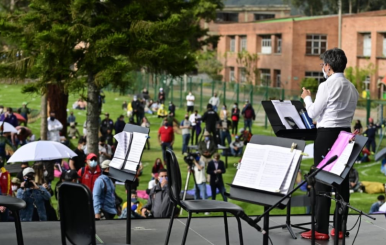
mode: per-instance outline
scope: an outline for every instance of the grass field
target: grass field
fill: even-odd
[[[145,190],[151,177],[151,168],[156,158],[158,157],[162,158],[162,153],[157,138],[158,129],[161,123],[161,119],[151,115],[146,115],[151,123],[150,138],[151,149],[144,151],[142,158],[144,168],[143,174],[140,178],[139,190]],[[20,107],[22,102],[26,101],[31,109],[40,109],[40,95],[21,94],[21,85],[12,85],[0,84],[0,105],[16,108]],[[103,112],[109,112],[111,118],[115,121],[119,115],[126,113],[120,108],[123,101],[131,101],[131,97],[110,92],[105,92],[106,98],[106,102],[103,106]],[[360,176],[360,180],[373,181],[386,183],[386,177],[380,171],[380,163],[372,162],[356,166]],[[350,201],[352,205],[368,213],[371,204],[376,201],[377,194],[353,193]],[[182,171],[183,183],[185,183],[187,173],[187,169],[181,153],[182,143],[182,135],[176,135],[174,149]],[[237,169],[232,165],[238,162],[239,158],[233,157],[228,157],[228,167],[224,176],[225,183],[231,183]],[[244,208],[247,214],[256,215],[263,213],[263,207],[247,203],[230,200]],[[273,132],[269,126],[267,130],[261,125],[254,124],[252,130],[254,134],[267,135],[274,136]],[[78,123],[78,130],[82,133],[82,126],[86,118],[86,111],[74,110],[74,114]],[[38,138],[40,133],[40,118],[28,126]],[[302,160],[301,166],[302,172],[306,174],[313,163],[312,159]],[[80,95],[71,93],[67,110],[72,110],[71,105]],[[294,207],[291,214],[304,214],[306,209],[302,207]],[[117,194],[126,199],[125,191],[123,186],[117,185]],[[184,116],[184,109],[178,108],[176,114],[176,119],[181,120]],[[273,210],[271,214],[276,215],[285,214],[285,210]],[[193,180],[191,179],[189,184],[189,188],[193,188]],[[302,195],[306,193],[299,191],[294,195]],[[56,201],[53,196],[52,201],[56,208]],[[72,140],[72,144],[76,145],[77,140]],[[259,102],[255,101],[254,104],[256,107]],[[238,127],[242,127],[242,121]],[[221,199],[221,195],[217,197]],[[142,202],[147,202],[143,199]],[[330,209],[333,210],[334,206]],[[215,213],[210,215],[216,215]]]

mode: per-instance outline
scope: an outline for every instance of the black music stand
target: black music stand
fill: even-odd
[[[278,114],[272,102],[273,101],[262,101],[262,105],[265,111],[274,132],[277,137],[289,138],[294,139],[311,140],[315,140],[316,136],[316,128],[312,129],[286,129],[286,128],[282,123]],[[291,102],[299,113],[302,110],[306,111],[306,110],[301,102],[299,101],[292,100]]]
[[[126,183],[129,187],[127,190],[127,200],[128,202],[131,198],[131,187],[132,183],[136,180],[136,172],[127,170],[124,170],[124,166],[123,164],[122,169],[118,169],[111,167],[110,166],[109,173],[109,177],[118,181]],[[136,132],[145,134],[149,134],[150,129],[148,128],[142,127],[135,125],[130,124],[126,124],[123,131],[130,132]],[[129,244],[131,243],[131,217],[130,212],[127,213],[126,226],[126,243]],[[130,151],[131,143],[130,143],[124,162],[126,162],[128,155]]]
[[[276,205],[285,195],[280,193],[276,193],[268,192],[232,185],[230,185],[230,190],[229,197],[232,199],[264,206],[264,211],[270,208],[270,206]],[[251,139],[249,143],[250,144],[271,145],[285,147],[290,150],[293,143],[297,144],[296,149],[304,151],[305,145],[305,141],[293,139],[279,138],[268,136],[254,135]],[[267,232],[263,235],[263,245],[268,245],[269,225],[269,211],[264,217],[263,231]],[[286,208],[291,198],[289,198],[282,201],[278,206],[278,208],[282,209]],[[292,191],[296,178],[296,173],[292,178],[291,184],[288,191]],[[298,172],[300,165],[301,157],[298,162],[294,173]],[[290,232],[292,232],[291,226],[287,226]]]
[[[348,161],[345,169],[340,176],[326,171],[322,171],[318,173],[315,177],[316,181],[330,186],[335,189],[336,197],[340,195],[339,194],[340,186],[344,180],[347,176],[354,165],[356,160],[364,147],[368,139],[367,137],[356,135],[355,138],[355,143],[351,154]],[[339,234],[340,228],[337,224],[338,219],[335,215],[335,225],[334,223],[335,233],[334,244],[339,244]],[[344,209],[342,213],[343,218],[342,219],[343,229],[345,229],[345,215]],[[340,202],[339,200],[336,204],[338,211],[341,206]],[[345,239],[345,230],[343,230],[343,239]],[[333,214],[338,216],[338,213]],[[339,197],[335,199],[340,199]],[[346,200],[342,200],[345,202]],[[346,208],[348,207],[343,207]],[[344,245],[344,240],[343,243]]]

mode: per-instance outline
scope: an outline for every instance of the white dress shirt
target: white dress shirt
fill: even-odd
[[[194,106],[194,103],[195,99],[194,95],[190,94],[191,95],[187,95],[186,98],[187,102],[187,106]]]
[[[199,114],[195,115],[194,113],[189,116],[189,121],[190,121],[192,126],[195,126],[196,124],[196,119],[200,119],[201,117]]]
[[[52,141],[60,142],[60,135],[59,133],[61,129],[62,131],[63,126],[59,120],[55,119],[52,121],[49,117],[47,120],[47,140]]]
[[[311,118],[316,119],[317,117],[317,128],[330,128],[351,127],[351,123],[353,119],[354,113],[356,108],[359,95],[354,85],[344,77],[343,73],[334,73],[324,82],[319,85],[315,100],[313,103],[310,96],[305,97],[304,100],[308,114]]]

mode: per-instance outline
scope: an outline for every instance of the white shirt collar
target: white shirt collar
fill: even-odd
[[[343,73],[336,73],[332,74],[331,76],[329,76],[327,80],[331,78],[334,78],[345,77]]]

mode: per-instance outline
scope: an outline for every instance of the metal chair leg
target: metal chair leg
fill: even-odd
[[[228,225],[227,218],[227,214],[228,213],[224,212],[224,220],[225,232],[226,244],[229,245],[229,236]]]
[[[174,218],[174,214],[176,206],[174,205],[173,204],[172,214],[170,220],[168,229],[165,241],[165,243],[163,244],[168,245],[171,232],[173,224]]]
[[[23,238],[21,223],[20,219],[19,212],[18,210],[14,210],[13,213],[14,213],[15,225],[16,232],[17,238],[17,244],[20,245],[24,245]]]
[[[185,245],[186,240],[189,228],[192,215],[192,214],[190,211],[188,214],[188,217],[184,233],[182,243],[180,244]]]
[[[239,235],[240,245],[243,245],[243,239],[242,228],[240,220],[241,219],[237,216],[235,216],[238,224]]]

